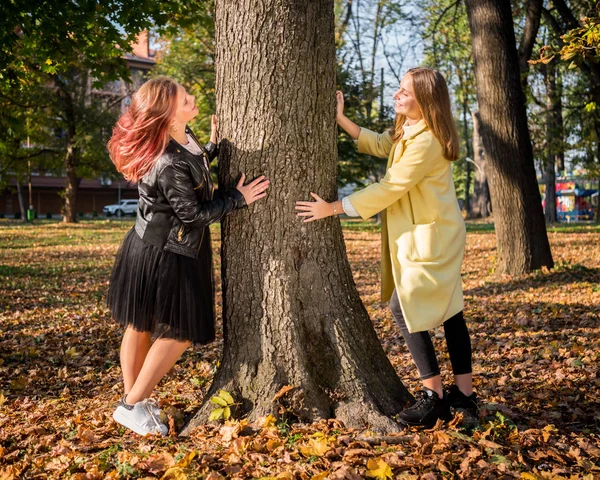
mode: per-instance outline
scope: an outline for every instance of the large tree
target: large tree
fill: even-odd
[[[520,274],[544,267],[554,267],[547,235],[539,190],[534,166],[532,146],[528,126],[519,68],[514,68],[519,64],[510,2],[502,0],[466,0],[467,11],[471,33],[481,128],[488,168],[487,170],[496,227],[498,256],[496,269],[497,273]]]
[[[352,427],[368,427],[382,432],[399,428],[391,417],[402,409],[410,397],[387,359],[355,287],[347,258],[340,224],[338,218],[306,224],[294,214],[295,200],[310,198],[309,192],[317,192],[329,201],[336,199],[335,51],[333,0],[278,0],[266,4],[245,0],[216,0],[216,77],[217,111],[224,139],[220,155],[220,188],[232,187],[242,171],[252,177],[264,174],[272,181],[267,199],[229,217],[222,226],[222,255],[224,347],[221,363],[206,399],[221,388],[232,393],[250,419],[277,412],[275,397],[283,386],[295,387],[281,399],[293,417],[306,422],[335,417]],[[184,431],[206,421],[212,405],[207,401]]]

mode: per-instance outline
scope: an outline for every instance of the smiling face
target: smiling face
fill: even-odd
[[[195,98],[187,93],[183,86],[179,85],[177,87],[177,99],[176,97],[177,107],[174,119],[174,123],[186,124],[198,114],[198,110],[194,103]]]
[[[401,81],[400,88],[394,93],[393,98],[396,100],[395,105],[395,110],[396,114],[405,116],[410,121],[416,122],[422,118],[422,113],[414,94],[413,85],[413,79],[411,74],[406,74]]]

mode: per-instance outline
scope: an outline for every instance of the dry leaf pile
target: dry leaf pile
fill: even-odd
[[[143,438],[123,430],[110,418],[121,393],[119,355],[122,330],[111,322],[104,301],[111,266],[118,246],[131,222],[97,222],[68,226],[53,224],[25,227],[9,221],[0,224],[0,480],[24,478],[70,478],[77,479],[144,478],[386,479],[397,478],[417,479],[460,478],[587,479],[600,478],[600,378],[598,373],[600,318],[600,235],[595,228],[549,234],[557,268],[516,278],[494,276],[495,238],[491,232],[469,233],[463,271],[466,311],[473,342],[475,383],[482,407],[479,427],[466,430],[460,418],[427,431],[406,430],[384,437],[348,430],[334,419],[310,425],[290,424],[286,418],[264,418],[254,424],[228,417],[229,396],[214,401],[222,420],[195,430],[189,438],[179,438],[173,433],[196,408],[210,384],[219,356],[221,342],[188,351],[159,386],[155,396],[168,417],[172,435],[165,438]],[[348,228],[344,233],[356,283],[384,347],[397,372],[412,392],[420,386],[416,371],[388,308],[379,302],[379,233]],[[445,382],[452,382],[442,328],[433,333]],[[218,259],[219,235],[216,227],[212,234],[217,286],[220,282]],[[217,313],[220,317],[220,299],[217,295]]]

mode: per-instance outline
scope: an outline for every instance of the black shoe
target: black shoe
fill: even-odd
[[[418,426],[428,428],[433,427],[439,418],[447,422],[452,418],[446,396],[440,399],[437,393],[427,388],[416,393],[416,403],[403,411],[398,415],[398,419],[401,424],[408,426]]]
[[[461,392],[456,385],[452,385],[447,395],[449,407],[460,412],[467,413],[474,418],[478,418],[478,412],[477,397],[474,392],[468,396]]]

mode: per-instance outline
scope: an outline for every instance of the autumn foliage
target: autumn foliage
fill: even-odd
[[[280,418],[268,417],[252,424],[235,416],[235,400],[224,391],[213,402],[219,419],[183,438],[175,436],[186,416],[194,412],[209,386],[219,358],[221,336],[215,344],[189,350],[159,386],[155,397],[167,415],[172,434],[166,438],[140,438],[116,425],[110,417],[121,392],[119,360],[120,327],[111,322],[104,302],[110,270],[118,245],[131,222],[95,222],[76,225],[49,224],[31,227],[7,222],[0,227],[0,479],[39,478],[103,479],[108,478],[207,478],[351,479],[522,478],[596,478],[600,477],[598,344],[600,327],[600,232],[594,227],[550,231],[549,236],[557,268],[519,277],[499,277],[494,274],[495,242],[493,232],[484,225],[470,228],[463,270],[466,310],[474,348],[475,387],[482,402],[480,425],[468,430],[458,416],[451,424],[426,431],[407,430],[382,438],[365,431],[350,431],[333,419],[312,425],[295,424],[286,414],[285,399],[292,386],[280,394]],[[413,392],[419,385],[416,371],[387,306],[379,303],[379,234],[375,228],[348,228],[344,232],[356,283],[386,352],[403,381]],[[452,380],[441,329],[433,334],[445,382]],[[217,286],[220,269],[218,263],[219,227],[212,230]]]

